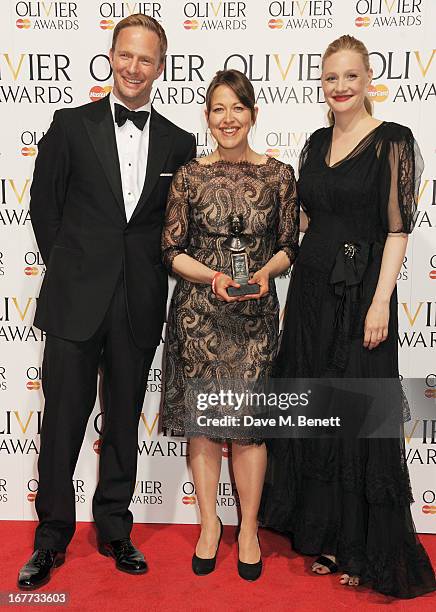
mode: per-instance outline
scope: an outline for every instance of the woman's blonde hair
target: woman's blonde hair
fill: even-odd
[[[322,68],[326,59],[335,53],[347,50],[354,51],[360,54],[362,58],[365,70],[369,71],[370,69],[369,54],[367,49],[363,42],[350,35],[343,35],[329,44],[322,57],[322,63]],[[368,96],[365,96],[364,104],[365,108],[371,116],[373,113],[373,106],[371,101]],[[331,109],[328,112],[329,125],[334,125],[334,115]]]

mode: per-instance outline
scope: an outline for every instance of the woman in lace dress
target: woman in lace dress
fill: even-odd
[[[199,381],[202,392],[218,387],[221,381],[244,381],[252,383],[268,377],[277,350],[279,307],[273,278],[287,269],[294,260],[298,244],[298,216],[295,181],[292,168],[274,159],[259,155],[249,147],[247,137],[257,115],[253,87],[243,74],[234,70],[218,72],[207,90],[205,118],[218,147],[212,154],[182,166],[174,177],[169,197],[162,243],[164,263],[177,279],[169,313],[164,361],[163,426],[173,431],[190,436],[190,460],[201,516],[201,532],[192,561],[193,571],[200,576],[214,570],[222,524],[216,513],[216,498],[221,466],[223,436],[207,426],[195,432],[196,406],[186,395],[190,383]],[[266,462],[266,449],[262,440],[236,427],[223,437],[232,441],[233,472],[240,502],[241,516],[238,569],[241,577],[252,580],[259,577],[262,565],[257,534],[257,516]],[[243,297],[229,297],[227,289],[238,284],[232,280],[230,251],[227,245],[230,234],[229,215],[237,215],[242,220],[251,282],[260,285],[257,293]]]
[[[328,47],[323,57],[322,84],[326,101],[331,110],[331,126],[314,131],[301,154],[298,188],[300,202],[309,222],[294,269],[287,301],[283,335],[275,374],[282,378],[303,377],[398,379],[396,280],[404,258],[408,235],[414,225],[421,157],[410,129],[395,123],[379,121],[372,117],[367,91],[372,76],[367,50],[361,42],[349,36],[342,36]],[[261,523],[291,533],[294,549],[307,555],[321,555],[312,566],[313,573],[324,574],[341,570],[340,584],[356,586],[359,582],[369,583],[377,591],[391,596],[411,598],[436,588],[434,573],[426,553],[416,536],[410,510],[412,499],[403,438],[392,439],[312,439],[274,440],[269,448],[268,467],[261,512]]]

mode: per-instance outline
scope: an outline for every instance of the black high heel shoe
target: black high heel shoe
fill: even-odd
[[[220,524],[220,533],[216,549],[215,556],[211,558],[202,558],[198,557],[194,552],[192,559],[192,569],[195,574],[199,576],[206,575],[214,571],[215,568],[217,555],[220,543],[223,533],[223,526],[220,517],[217,517]]]
[[[247,563],[240,561],[239,556],[239,541],[238,543],[238,570],[239,576],[245,580],[249,581],[253,581],[257,580],[260,576],[263,568],[262,555],[257,563]],[[260,545],[258,536],[257,534],[257,538],[259,545],[260,550]]]

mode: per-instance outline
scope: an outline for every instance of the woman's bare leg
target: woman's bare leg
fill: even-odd
[[[222,448],[221,444],[202,437],[195,437],[190,440],[190,461],[201,517],[201,532],[195,551],[197,556],[201,558],[211,558],[215,556],[217,544],[220,532],[220,525],[217,519],[216,507],[217,489],[221,470]]]

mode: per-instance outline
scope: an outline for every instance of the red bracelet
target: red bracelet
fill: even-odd
[[[211,284],[212,292],[216,295],[215,287],[216,283],[216,279],[221,275],[224,274],[220,271],[219,271],[215,273],[211,282]]]

